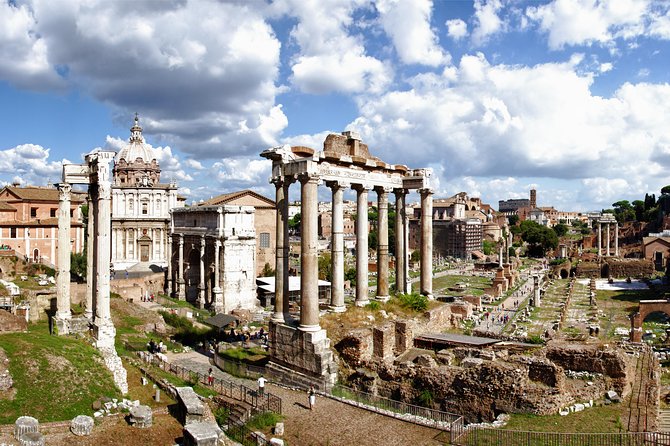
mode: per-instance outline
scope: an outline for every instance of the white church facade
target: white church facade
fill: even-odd
[[[139,264],[166,267],[168,263],[168,239],[170,232],[171,209],[185,206],[183,200],[178,199],[176,183],[160,184],[160,168],[152,149],[144,140],[138,118],[136,114],[129,142],[116,156],[113,171],[112,194],[112,211],[111,258],[113,266],[117,271],[127,269]]]

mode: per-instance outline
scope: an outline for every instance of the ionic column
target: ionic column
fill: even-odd
[[[319,179],[315,176],[305,175],[300,178],[301,186],[301,305],[299,330],[311,332],[320,330],[319,321],[318,280],[318,199],[317,187]]]
[[[618,223],[619,222],[615,223],[615,230],[614,234],[615,244],[615,253],[614,255],[618,257],[619,256],[618,239]]]
[[[388,191],[384,188],[376,188],[378,203],[378,233],[377,256],[377,287],[376,300],[386,301],[389,299],[388,266],[389,257],[388,236]]]
[[[276,231],[275,238],[276,242],[275,255],[275,301],[274,312],[272,316],[273,322],[282,323],[289,319],[289,246],[288,223],[288,209],[289,205],[288,196],[289,188],[291,180],[284,177],[273,180],[276,190]]]
[[[404,240],[405,198],[406,191],[403,189],[395,189],[394,191],[396,202],[395,233],[396,233],[396,263],[395,267],[396,279],[396,291],[399,293],[406,293],[405,272],[405,262],[406,260]]]
[[[164,291],[171,297],[173,296],[172,281],[172,270],[173,272],[172,263],[172,238],[171,234],[168,235],[167,256],[167,271],[166,275]]]
[[[336,181],[326,183],[332,189],[332,214],[331,255],[331,270],[332,274],[331,291],[331,301],[330,310],[333,312],[343,312],[347,309],[344,304],[344,247],[343,198],[344,189],[346,186]]]
[[[55,318],[61,321],[64,321],[71,318],[70,299],[70,281],[71,277],[70,264],[71,247],[70,240],[71,220],[70,222],[71,185],[67,183],[58,183],[59,199],[58,222],[58,265],[57,288],[57,310]],[[69,331],[69,324],[60,322],[58,328],[58,334],[67,334]]]
[[[607,224],[606,242],[607,246],[606,250],[606,254],[609,258],[610,254],[610,235],[611,227],[609,221]]]
[[[86,297],[84,313],[85,317],[91,322],[93,322],[94,314],[94,293],[95,285],[94,260],[97,256],[95,248],[95,237],[96,213],[95,204],[97,201],[97,185],[90,184],[89,191],[87,200],[88,208],[87,237],[86,247],[87,263]]]
[[[368,292],[368,233],[369,229],[368,224],[368,187],[361,185],[357,185],[353,188],[357,191],[357,210],[356,233],[356,289],[355,306],[364,306],[369,303]]]
[[[204,262],[206,246],[206,241],[204,236],[201,236],[200,245],[200,253],[199,257],[200,265],[200,275],[198,289],[198,295],[197,299],[196,304],[200,309],[204,308],[206,299],[205,292],[205,266]]]
[[[178,291],[177,298],[180,300],[186,300],[185,286],[184,275],[184,234],[179,234],[179,262],[177,274],[178,276],[177,283],[178,281]]]
[[[421,196],[421,268],[420,272],[421,294],[428,296],[429,298],[433,298],[432,291],[432,253],[433,249],[432,228],[433,202],[432,204],[432,190],[427,188],[418,190]]]
[[[221,240],[218,238],[216,238],[214,244],[215,249],[214,260],[214,287],[212,291],[213,295],[213,305],[215,313],[224,312],[224,308],[222,290],[220,286],[220,265],[219,260],[220,256]]]
[[[597,236],[598,244],[598,257],[601,257],[602,253],[601,246],[602,248],[602,224],[599,220],[598,223],[598,238]]]

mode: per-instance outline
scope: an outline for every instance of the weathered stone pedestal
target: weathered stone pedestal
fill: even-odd
[[[140,405],[131,408],[129,416],[129,423],[135,427],[140,428],[148,428],[152,426],[153,415],[150,406]]]
[[[70,317],[65,317],[57,314],[53,318],[53,324],[54,334],[59,335],[65,335],[70,334]]]
[[[14,433],[14,437],[19,441],[23,435],[32,432],[39,432],[39,423],[37,419],[33,417],[27,416],[20,416],[15,422]]]
[[[223,432],[215,422],[209,421],[210,422],[205,421],[201,422],[191,422],[184,427],[183,434],[183,446],[219,446],[219,438],[222,436]]]
[[[303,331],[295,327],[283,324],[271,323],[270,328],[271,349],[270,351],[271,359],[266,368],[266,373],[270,376],[289,384],[303,387],[313,385],[317,388],[326,391],[330,390],[337,380],[337,366],[333,359],[333,355],[330,349],[330,340],[327,336],[326,330],[320,329],[316,331]]]
[[[93,418],[89,416],[83,415],[79,415],[74,418],[71,422],[70,431],[71,429],[72,433],[78,436],[87,436],[91,434],[93,428],[94,422]]]
[[[39,432],[27,432],[21,436],[18,440],[20,446],[45,446],[45,441],[44,436]]]

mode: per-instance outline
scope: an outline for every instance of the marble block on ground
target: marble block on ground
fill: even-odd
[[[131,425],[140,428],[147,428],[152,426],[152,411],[150,407],[145,405],[140,405],[130,409],[129,421]]]
[[[71,422],[70,428],[73,433],[78,436],[87,436],[91,434],[94,423],[94,421],[92,417],[84,415],[77,415]]]
[[[39,424],[38,420],[33,417],[27,416],[22,416],[16,419],[14,430],[14,436],[18,441],[25,434],[31,432],[39,432]]]
[[[28,432],[22,435],[18,440],[20,446],[45,446],[45,440],[43,434],[36,432]]]
[[[210,421],[208,422],[192,422],[185,425],[183,432],[184,441],[183,446],[218,446],[219,437],[222,435],[222,431],[216,422]]]

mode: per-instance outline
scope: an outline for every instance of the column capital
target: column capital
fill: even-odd
[[[327,187],[334,191],[337,190],[342,189],[346,189],[351,187],[350,183],[339,180],[333,180],[331,181],[326,181],[325,183]]]
[[[318,185],[321,181],[321,177],[317,174],[311,173],[302,173],[298,175],[298,181],[302,184],[307,184],[309,183]]]
[[[372,186],[367,184],[354,184],[350,187],[354,190],[358,192],[367,192],[371,190],[372,190]]]
[[[279,176],[273,177],[271,178],[270,182],[276,186],[274,187],[280,188],[284,186],[288,186],[296,181],[296,179],[295,175],[281,175],[283,176]]]

